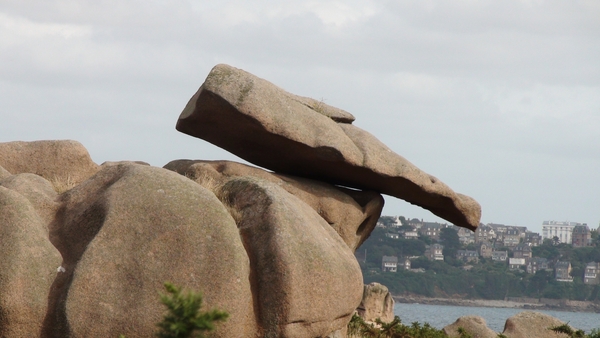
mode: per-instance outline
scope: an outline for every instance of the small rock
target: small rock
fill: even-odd
[[[358,315],[366,321],[373,322],[378,318],[382,321],[388,323],[394,320],[394,301],[387,287],[379,283],[374,282],[364,286],[362,301],[357,309]]]

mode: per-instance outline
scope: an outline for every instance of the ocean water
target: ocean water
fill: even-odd
[[[454,322],[461,316],[476,315],[484,318],[488,327],[497,332],[503,332],[506,319],[520,312],[531,310],[508,308],[476,307],[471,307],[440,305],[412,304],[400,303],[396,303],[394,309],[395,315],[399,316],[403,324],[409,325],[413,322],[418,322],[422,324],[427,322],[434,327],[440,329]],[[600,328],[600,313],[571,312],[542,310],[536,310],[534,311],[544,313],[559,319],[564,322],[568,322],[573,327],[584,330],[588,334],[593,328]]]

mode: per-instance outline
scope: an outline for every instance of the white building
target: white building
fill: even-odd
[[[561,243],[572,244],[572,236],[573,230],[576,225],[580,225],[580,223],[572,222],[564,222],[548,221],[544,221],[542,227],[542,240],[548,239],[552,239],[557,236],[560,242]]]
[[[398,257],[396,256],[385,256],[385,254],[382,258],[382,271],[385,272],[397,272],[398,261]]]

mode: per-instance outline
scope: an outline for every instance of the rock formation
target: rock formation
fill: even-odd
[[[447,326],[443,328],[443,332],[452,338],[458,338],[462,335],[458,332],[459,328],[462,328],[469,334],[474,338],[497,338],[498,334],[488,327],[487,326],[485,319],[479,316],[464,316],[457,319],[454,323]]]
[[[378,317],[381,321],[389,323],[394,320],[394,301],[387,287],[379,283],[374,282],[364,286],[363,295],[360,305],[357,308],[358,315],[364,320],[368,322],[374,322]]]
[[[530,311],[523,311],[507,319],[502,334],[509,338],[568,338],[567,334],[553,332],[550,328],[560,326],[565,324],[558,319],[542,313]],[[499,334],[488,328],[484,319],[478,316],[464,316],[459,318],[456,322],[443,328],[443,330],[450,338],[457,338],[461,336],[458,332],[458,328],[463,328],[466,332],[474,338],[497,338]]]
[[[227,161],[175,160],[160,169],[141,162],[106,162],[98,167],[81,144],[73,141],[0,142],[0,254],[0,337],[115,337],[123,334],[130,338],[152,336],[165,311],[156,294],[166,281],[204,294],[204,308],[218,308],[229,312],[230,318],[219,326],[213,337],[344,337],[350,317],[363,299],[363,309],[378,307],[376,317],[393,317],[393,303],[382,287],[368,287],[372,297],[364,299],[361,270],[353,254],[374,228],[383,207],[382,192],[406,199],[456,223],[473,229],[479,223],[479,205],[468,197],[460,195],[391,151],[369,134],[351,125],[352,115],[319,102],[285,93],[267,82],[227,66],[217,66],[183,113],[177,128],[202,137],[276,172]],[[334,184],[364,189],[359,191]]]
[[[507,319],[504,329],[503,334],[510,338],[529,338],[533,337],[556,338],[567,338],[569,335],[552,331],[548,328],[559,326],[565,324],[558,319],[542,313],[530,311],[524,311]]]
[[[351,114],[317,101],[290,94],[270,83],[244,71],[225,65],[218,65],[211,71],[206,80],[181,113],[176,128],[184,133],[201,138],[227,150],[254,164],[282,173],[311,178],[340,185],[375,191],[397,197],[420,206],[453,223],[473,230],[478,226],[481,212],[478,203],[471,198],[454,192],[446,185],[434,177],[425,173],[391,150],[369,133],[351,124],[354,118]]]
[[[24,142],[20,141],[0,143],[0,165],[7,171],[14,174],[21,173],[32,173],[41,176],[51,182],[58,182],[75,185],[85,180],[95,173],[98,169],[98,165],[93,162],[89,154],[82,144],[76,141],[66,140],[50,141],[44,141]]]
[[[209,189],[224,185],[229,180],[242,177],[255,177],[276,184],[308,205],[324,219],[342,238],[347,245],[354,251],[364,242],[376,225],[384,203],[382,196],[371,191],[361,191],[332,186],[326,183],[303,178],[269,172],[261,169],[234,162],[224,161],[177,160],[166,164],[164,168],[175,171],[193,180]]]

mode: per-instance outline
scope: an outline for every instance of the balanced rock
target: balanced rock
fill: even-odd
[[[379,283],[374,282],[364,286],[363,295],[360,305],[357,309],[358,315],[366,321],[373,322],[377,319],[388,323],[394,321],[394,301],[387,287]]]
[[[384,202],[380,194],[369,191],[361,191],[337,187],[326,183],[303,178],[269,172],[262,169],[234,162],[226,161],[174,160],[163,167],[175,171],[195,181],[208,189],[214,190],[223,185],[228,181],[235,178],[252,177],[267,181],[277,185],[298,198],[308,205],[319,215],[337,232],[352,251],[356,250],[366,239],[374,228],[381,213]]]
[[[473,229],[478,226],[481,213],[479,204],[470,197],[456,193],[436,178],[422,171],[405,159],[395,153],[369,133],[352,125],[354,118],[351,114],[318,101],[290,94],[267,81],[239,69],[226,65],[217,65],[210,73],[204,83],[188,103],[180,116],[176,126],[177,130],[205,140],[225,149],[250,162],[277,172],[319,180],[335,184],[367,190],[371,190],[397,197],[420,206],[457,225]]]
[[[94,174],[98,169],[98,165],[93,162],[87,150],[79,142],[70,140],[56,140],[52,141],[42,141],[24,142],[20,141],[0,143],[0,164],[4,169],[13,174],[26,173],[32,173],[43,177],[49,181],[63,184],[75,185],[83,181]]]
[[[549,315],[537,312],[529,311],[524,311],[507,319],[504,329],[503,334],[510,338],[568,338],[567,334],[553,332],[550,328],[563,325],[564,323],[558,319]]]
[[[457,338],[461,337],[461,333],[459,333],[459,328],[463,329],[473,338],[497,338],[498,334],[488,327],[485,319],[479,316],[464,316],[459,318],[453,323],[443,328],[443,332],[449,337],[453,338]]]

